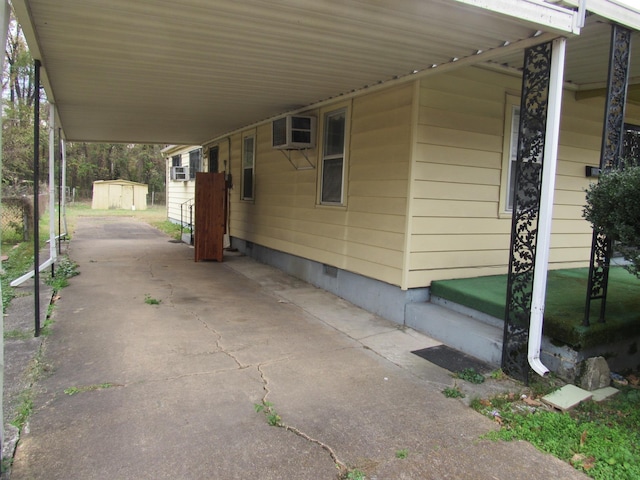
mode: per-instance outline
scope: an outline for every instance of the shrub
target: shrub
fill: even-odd
[[[600,176],[599,182],[590,185],[586,193],[586,205],[583,212],[584,218],[591,222],[596,231],[600,231],[606,235],[614,242],[616,250],[630,263],[624,267],[629,271],[640,278],[640,166],[631,166],[623,169],[605,173]]]

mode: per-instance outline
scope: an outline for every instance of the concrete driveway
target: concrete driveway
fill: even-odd
[[[578,479],[587,477],[524,442],[496,443],[478,438],[497,426],[456,399],[447,399],[440,391],[454,383],[449,372],[409,353],[437,342],[410,329],[402,329],[323,291],[242,256],[228,255],[223,263],[193,262],[193,250],[134,219],[81,217],[68,251],[82,272],[63,290],[55,308],[53,332],[45,341],[44,361],[48,372],[38,383],[36,404],[26,431],[21,436],[12,470],[11,479],[337,479],[342,465],[362,470],[369,479]],[[270,426],[264,413],[256,413],[254,405],[270,402],[286,428]],[[396,451],[406,448],[407,458],[396,458]]]

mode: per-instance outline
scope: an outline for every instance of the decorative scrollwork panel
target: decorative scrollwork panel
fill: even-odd
[[[600,168],[603,173],[623,167],[622,157],[625,133],[624,122],[627,87],[630,64],[631,31],[618,25],[612,25],[610,60],[608,76],[607,94],[601,152]],[[601,300],[599,322],[604,322],[608,287],[608,276],[611,251],[611,243],[603,232],[594,231],[592,242],[585,314],[583,324],[587,327],[590,323],[591,304],[595,300]]]
[[[516,175],[512,217],[511,239],[503,347],[502,367],[509,375],[527,382],[529,370],[527,356],[531,304],[534,278],[538,223],[540,206],[541,185],[547,117],[551,67],[552,43],[545,43],[525,50],[516,169]]]

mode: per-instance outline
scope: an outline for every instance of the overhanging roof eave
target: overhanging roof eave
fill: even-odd
[[[497,13],[510,16],[540,26],[540,30],[553,31],[559,33],[569,33],[578,34],[580,30],[578,19],[578,12],[571,8],[562,7],[557,5],[535,0],[454,0],[460,3],[474,6]]]

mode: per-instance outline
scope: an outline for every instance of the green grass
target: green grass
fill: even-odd
[[[15,297],[15,290],[10,286],[10,282],[23,275],[27,272],[33,269],[33,244],[29,242],[19,244],[12,248],[7,249],[7,245],[3,245],[3,253],[9,257],[6,261],[2,263],[4,271],[0,276],[0,280],[2,288],[2,294],[3,310],[5,312],[11,300]]]
[[[502,426],[500,430],[487,434],[488,438],[496,440],[526,440],[541,450],[549,453],[567,462],[596,480],[630,480],[640,478],[640,390],[628,387],[612,398],[600,403],[588,402],[582,404],[569,413],[561,413],[524,403],[517,397],[504,395],[488,400],[474,400],[471,405],[477,410],[497,420]]]
[[[151,225],[176,240],[181,240],[181,236],[182,234],[181,230],[180,225],[174,223],[167,220],[162,221],[155,221],[151,223]]]

